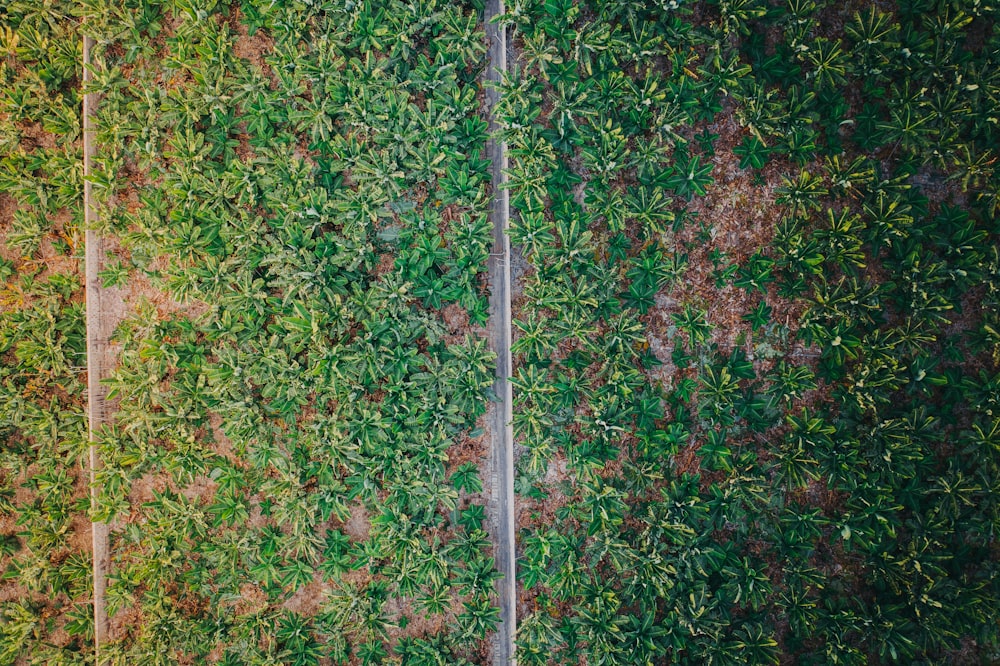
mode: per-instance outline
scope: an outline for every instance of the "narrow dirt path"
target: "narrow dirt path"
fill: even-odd
[[[90,443],[89,460],[92,505],[96,500],[97,491],[96,476],[100,463],[95,438],[109,416],[106,406],[107,389],[100,383],[108,369],[114,367],[115,355],[108,343],[115,324],[102,314],[103,291],[98,273],[102,264],[104,251],[102,239],[93,228],[97,220],[97,213],[93,198],[92,185],[89,178],[95,153],[93,117],[95,112],[96,97],[92,92],[83,95],[83,136],[85,244],[85,283],[88,381],[88,418]],[[92,523],[95,663],[100,664],[100,645],[107,638],[108,622],[105,600],[107,573],[109,563],[108,524]],[[83,82],[85,89],[92,81],[91,60],[92,38],[84,36],[83,49]]]
[[[491,215],[494,226],[494,244],[489,263],[491,293],[490,308],[492,345],[497,354],[497,376],[493,389],[500,401],[491,406],[491,425],[493,456],[493,500],[497,566],[503,577],[497,584],[501,619],[497,634],[497,645],[494,660],[495,666],[515,665],[514,642],[516,623],[514,481],[512,420],[511,351],[510,243],[507,234],[509,215],[508,191],[500,189],[505,180],[506,158],[505,145],[491,138],[486,146],[492,165],[493,199],[491,205]],[[507,68],[506,28],[491,22],[494,17],[504,12],[504,0],[488,0],[485,13],[486,33],[489,44],[487,82],[497,83]],[[498,129],[492,111],[498,99],[498,90],[487,87],[486,94],[490,114],[489,123],[491,132]]]

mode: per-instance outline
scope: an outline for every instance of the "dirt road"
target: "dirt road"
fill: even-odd
[[[506,165],[505,145],[490,138],[487,150],[492,163],[492,175],[494,194],[491,206],[491,215],[494,225],[494,245],[489,264],[491,291],[490,311],[493,349],[497,352],[497,378],[493,388],[500,402],[492,405],[491,416],[494,479],[493,500],[497,567],[504,577],[497,583],[501,621],[498,631],[494,666],[507,666],[515,663],[514,644],[516,617],[513,440],[511,425],[512,418],[511,356],[510,242],[506,234],[509,216],[508,192],[499,188],[504,181]],[[506,29],[490,22],[493,17],[504,12],[503,0],[488,0],[485,14],[487,38],[490,44],[487,80],[495,83],[500,81],[500,73],[506,71]],[[498,98],[496,90],[488,88],[486,92],[488,106],[492,110]],[[489,129],[496,130],[496,124],[491,111]]]

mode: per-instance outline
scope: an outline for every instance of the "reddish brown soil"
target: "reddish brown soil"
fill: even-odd
[[[302,587],[281,605],[286,609],[307,617],[313,617],[318,613],[326,594],[331,588],[322,578],[321,574],[317,573],[314,577],[313,581]]]

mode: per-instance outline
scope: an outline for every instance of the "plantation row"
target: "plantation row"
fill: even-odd
[[[79,7],[59,2],[4,7],[0,152],[2,436],[0,663],[94,664],[88,521],[110,522],[109,641],[100,645],[102,664],[491,664],[499,611],[487,411],[495,371],[486,272],[493,239],[487,120],[506,144],[514,262],[513,424],[517,448],[517,660],[526,664],[777,664],[986,663],[1000,656],[1000,469],[997,175],[1000,51],[995,9],[973,1],[911,0],[877,8],[821,1],[653,2],[522,0],[505,11],[511,59],[494,110],[484,103],[487,47],[481,2],[102,2],[85,6],[86,30],[96,38],[92,86],[81,88]],[[116,415],[100,437],[97,502],[91,506],[85,464],[81,97],[97,97],[93,183],[101,232],[112,246],[100,278],[116,309],[118,365],[107,382]]]
[[[477,14],[461,3],[390,3],[378,8],[280,6],[266,3],[216,9],[151,4],[140,18],[105,7],[97,33],[103,58],[93,88],[102,93],[97,117],[103,232],[123,242],[104,284],[134,290],[126,300],[137,305],[118,329],[121,361],[108,386],[119,403],[115,426],[102,438],[97,519],[112,522],[112,570],[107,597],[113,641],[105,650],[111,663],[172,663],[184,658],[236,663],[384,662],[390,653],[409,663],[484,663],[498,614],[492,599],[496,573],[487,536],[482,482],[484,391],[492,382],[492,354],[475,326],[486,322],[485,264],[493,234],[487,211],[486,123],[481,118],[478,83],[486,47]],[[170,300],[142,299],[147,289]]]
[[[91,577],[88,476],[85,469],[88,443],[85,409],[85,331],[82,254],[83,248],[82,176],[80,142],[79,38],[70,3],[55,2],[42,11],[28,3],[7,4],[2,11],[0,83],[0,247],[0,459],[0,563],[4,575],[0,585],[0,664],[12,664],[28,656],[37,664],[85,663],[92,651]]]
[[[502,122],[511,160],[512,240],[523,248],[528,265],[516,317],[514,428],[523,450],[518,485],[522,492],[519,575],[524,593],[518,631],[519,663],[655,664],[773,664],[952,663],[996,659],[998,592],[997,547],[1000,425],[992,407],[998,396],[996,172],[997,39],[994,12],[975,3],[906,2],[889,12],[820,2],[620,3],[522,2],[508,15],[521,61],[502,91]]]

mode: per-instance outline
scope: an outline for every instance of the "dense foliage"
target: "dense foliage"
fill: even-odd
[[[799,663],[860,664],[988,658],[998,648],[998,423],[991,407],[997,396],[995,171],[998,45],[991,10],[974,3],[906,3],[889,13],[816,2],[651,3],[546,1],[512,3],[507,16],[520,59],[502,89],[502,131],[510,146],[511,235],[529,262],[517,316],[514,425],[523,450],[518,485],[528,511],[519,539],[519,577],[530,614],[518,622],[521,663],[778,663],[783,655]],[[733,247],[717,229],[725,195],[712,188],[716,146],[728,146],[757,188],[772,187],[785,216],[756,247]],[[745,307],[739,332],[714,330],[733,302]],[[708,255],[715,292],[689,287],[705,277]]]
[[[86,471],[87,433],[84,412],[85,356],[81,269],[82,233],[80,138],[80,41],[70,2],[52,2],[42,7],[32,3],[6,3],[0,11],[0,89],[0,269],[0,559],[4,577],[0,590],[0,665],[27,658],[38,664],[83,664],[92,657],[92,620]]]
[[[1000,258],[998,243],[1000,38],[995,7],[977,0],[906,0],[873,4],[822,0],[510,0],[504,17],[512,49],[494,113],[508,150],[515,284],[513,427],[518,447],[518,661],[524,664],[873,664],[990,663],[1000,658]],[[483,71],[487,64],[481,2],[219,0],[9,1],[0,8],[0,452],[0,664],[93,663],[88,517],[112,523],[109,662],[117,664],[484,664],[497,621],[483,418],[494,373],[485,272],[492,236]],[[100,276],[120,310],[120,365],[107,383],[118,414],[101,436],[100,498],[89,508],[85,467],[80,28],[81,13],[97,40],[92,91],[99,97],[94,190],[112,253]]]
[[[481,490],[481,420],[493,374],[493,356],[476,326],[486,320],[485,264],[493,234],[487,214],[486,122],[481,119],[479,82],[486,45],[478,12],[458,2],[385,3],[198,3],[93,4],[90,18],[100,22],[100,59],[93,88],[103,94],[97,119],[103,231],[122,240],[122,248],[105,272],[105,283],[123,288],[133,306],[117,333],[122,362],[108,385],[119,404],[115,425],[103,436],[99,519],[116,522],[108,603],[112,619],[111,661],[131,665],[211,659],[230,664],[384,663],[391,656],[410,664],[482,663],[498,612],[493,602],[495,573]]]

